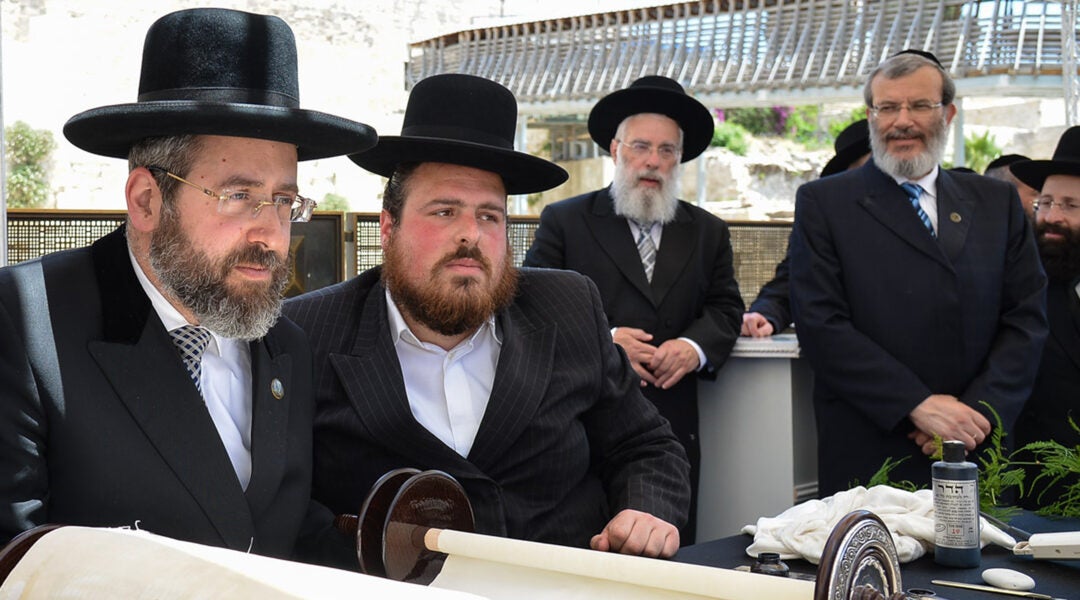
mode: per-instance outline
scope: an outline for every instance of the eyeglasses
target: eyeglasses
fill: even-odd
[[[1055,201],[1048,197],[1040,197],[1035,200],[1034,205],[1035,210],[1048,215],[1055,207],[1061,210],[1063,214],[1069,215],[1075,212],[1080,206],[1072,201]]]
[[[649,156],[652,153],[654,146],[647,142],[641,141],[625,142],[618,140],[620,144],[628,148],[632,156],[639,157]],[[671,161],[677,159],[681,154],[681,149],[672,144],[662,144],[656,147],[656,151],[660,158],[666,161]]]
[[[910,115],[918,117],[928,116],[933,111],[943,106],[943,103],[939,102],[934,103],[926,101],[920,101],[909,105],[905,104],[887,103],[879,105],[870,106],[869,109],[873,116],[889,119],[898,117],[901,111],[906,108]]]
[[[149,170],[161,172],[171,178],[200,190],[203,194],[218,200],[217,213],[235,218],[246,215],[257,217],[263,206],[273,206],[281,222],[308,222],[317,204],[315,200],[295,194],[285,193],[277,193],[270,196],[258,195],[245,190],[232,190],[226,189],[219,193],[191,182],[161,167],[153,166],[145,166]]]

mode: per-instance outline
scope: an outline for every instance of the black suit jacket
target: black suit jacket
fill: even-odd
[[[928,484],[931,464],[906,435],[914,429],[907,415],[930,394],[950,394],[986,414],[981,401],[991,404],[1010,431],[1032,385],[1046,334],[1045,278],[1027,219],[1013,187],[982,176],[940,170],[937,181],[939,225],[937,239],[924,228],[900,186],[871,162],[861,168],[805,184],[798,189],[791,247],[791,299],[800,343],[815,372],[814,397],[818,430],[820,491],[826,495],[847,487],[855,479],[864,484],[886,458],[907,459],[891,477]]]
[[[748,312],[755,312],[761,314],[772,325],[774,334],[783,332],[792,322],[790,303],[790,257],[787,252],[784,257],[777,266],[773,278],[762,286],[757,296],[748,309]]]
[[[697,375],[714,378],[716,370],[724,364],[739,335],[744,305],[734,275],[729,228],[719,217],[680,200],[674,220],[664,226],[652,281],[647,281],[636,245],[626,219],[616,214],[608,188],[603,189],[551,204],[543,210],[533,244],[527,253],[524,265],[573,270],[589,277],[599,290],[609,327],[636,327],[654,335],[653,344],[684,336],[700,344],[708,363],[705,369],[685,378],[669,390],[646,388],[646,395],[657,404],[681,440],[697,439]]]
[[[134,275],[122,227],[86,248],[54,254],[0,270],[0,486],[0,534],[5,540],[24,530],[45,523],[111,527],[131,526],[178,539],[281,557],[291,556],[302,530],[314,534],[329,525],[330,512],[310,506],[312,417],[310,351],[300,329],[282,319],[263,340],[250,344],[253,387],[252,476],[247,490],[242,489],[215,427],[170,338]],[[269,391],[272,379],[283,383],[285,395],[278,400]]]
[[[1052,281],[1048,287],[1047,310],[1050,331],[1032,392],[1017,421],[1014,447],[1018,448],[1031,442],[1054,440],[1069,448],[1080,447],[1080,435],[1069,423],[1068,418],[1080,426],[1080,300],[1075,289],[1078,279],[1070,282]],[[1049,504],[1059,497],[1053,491],[1044,495],[1042,503],[1037,499],[1047,481],[1043,480],[1035,489],[1036,494],[1024,499],[1025,507],[1034,508]],[[1026,482],[1030,484],[1039,473],[1039,469],[1029,469]]]
[[[519,291],[511,306],[497,313],[497,325],[502,345],[492,392],[469,456],[462,457],[417,423],[410,410],[398,358],[389,331],[385,293],[378,266],[349,281],[286,302],[286,313],[307,332],[315,354],[317,394],[315,496],[336,512],[357,512],[373,483],[388,470],[404,467],[443,470],[457,479],[468,492],[480,533],[584,547],[621,508],[646,511],[678,526],[684,523],[689,499],[686,458],[667,425],[638,390],[638,380],[624,355],[612,343],[594,285],[574,273],[522,268]]]

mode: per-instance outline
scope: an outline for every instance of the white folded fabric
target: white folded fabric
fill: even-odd
[[[915,560],[933,549],[934,535],[934,513],[931,490],[910,492],[883,485],[870,488],[858,487],[843,491],[821,500],[812,500],[797,505],[774,517],[760,517],[755,525],[746,525],[741,532],[754,536],[754,541],[745,552],[754,558],[761,552],[778,552],[783,559],[801,558],[818,565],[828,537],[840,519],[852,511],[862,509],[871,511],[880,517],[891,533],[901,564]],[[1016,543],[1014,539],[982,518],[981,523],[981,546],[993,543],[1011,550]]]

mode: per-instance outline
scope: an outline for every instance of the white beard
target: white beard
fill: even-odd
[[[613,198],[616,214],[644,224],[653,223],[665,224],[673,220],[678,204],[681,165],[676,164],[667,178],[655,170],[634,172],[620,159],[616,164],[615,173],[610,192]],[[643,174],[656,179],[661,183],[658,189],[638,187],[638,180]]]
[[[882,133],[874,126],[870,127],[870,143],[874,162],[882,171],[896,178],[914,180],[922,177],[931,171],[940,164],[945,152],[947,124],[943,116],[940,121],[936,121],[924,137],[926,149],[916,157],[909,159],[902,159],[889,154],[887,147],[888,135]],[[893,132],[894,136],[903,132]]]

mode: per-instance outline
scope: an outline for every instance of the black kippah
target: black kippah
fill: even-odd
[[[929,52],[910,48],[898,52],[893,55],[890,58],[906,54],[912,54],[920,56],[933,62],[940,68],[944,69],[942,64],[935,55]]]

